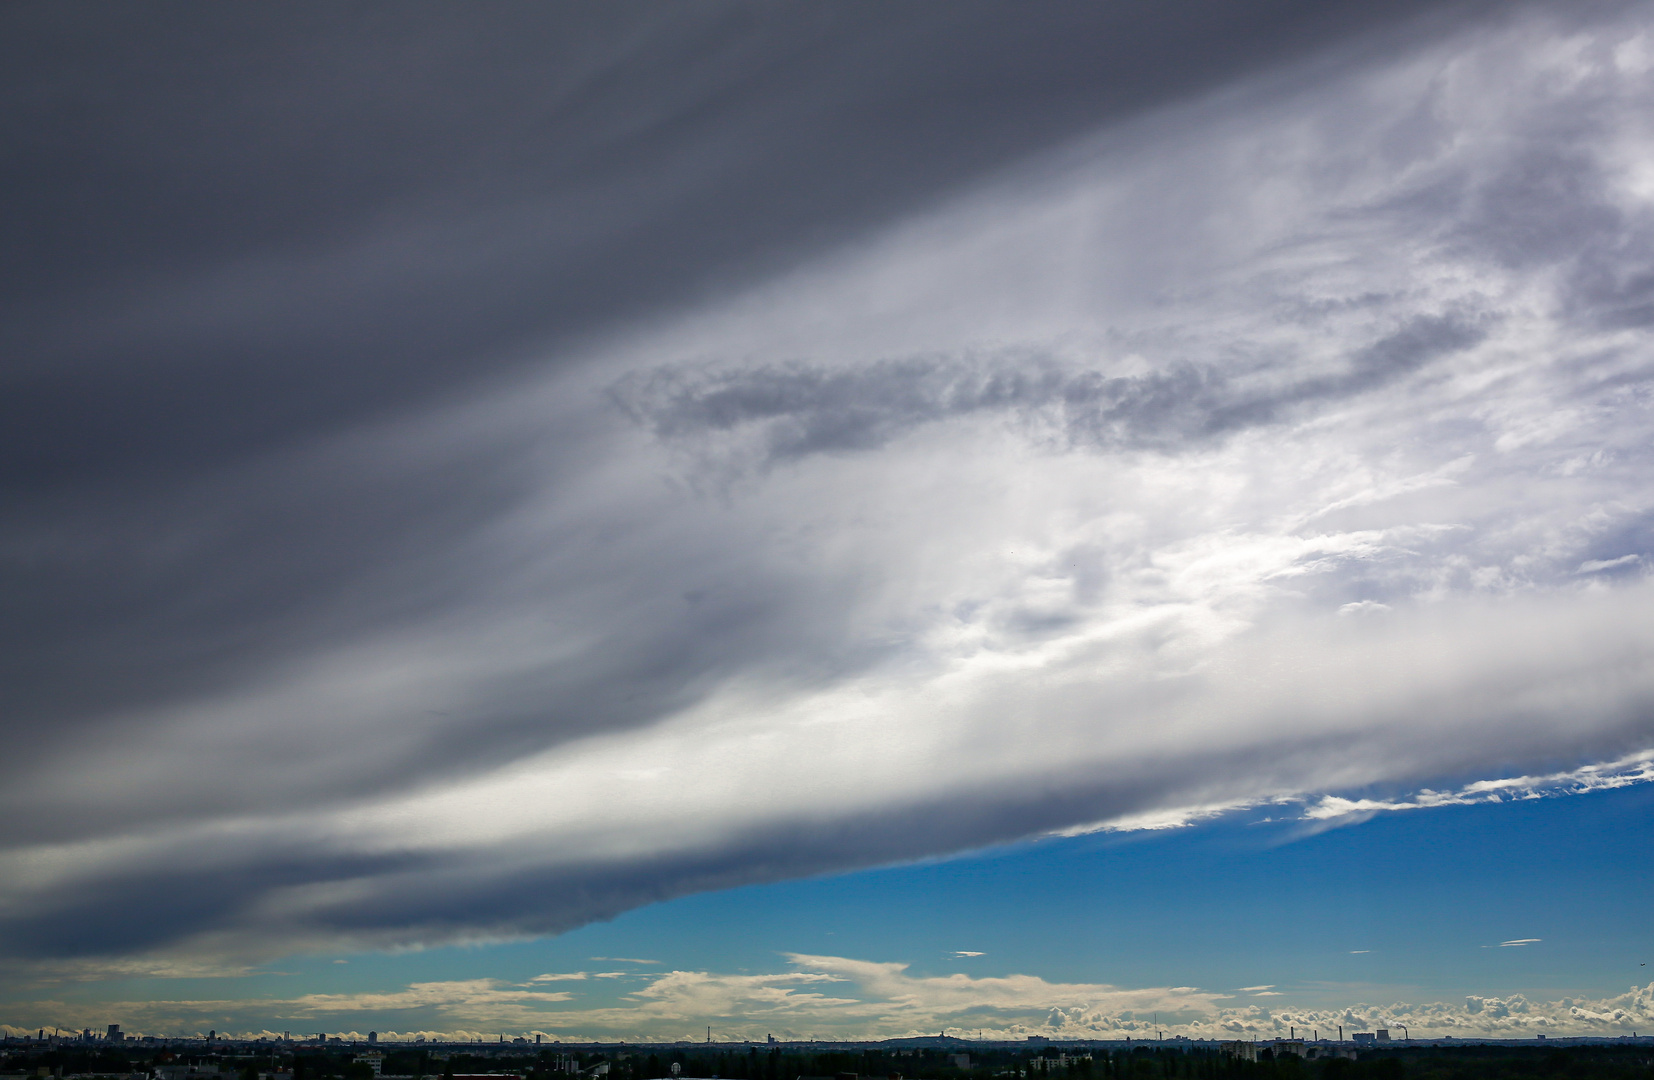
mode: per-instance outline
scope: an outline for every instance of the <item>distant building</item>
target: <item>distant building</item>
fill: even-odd
[[[1386,1043],[1390,1041],[1389,1029],[1380,1028],[1376,1030],[1375,1037],[1375,1041],[1381,1043]]]
[[[1045,1056],[1031,1059],[1028,1063],[1031,1070],[1049,1071],[1066,1067],[1072,1063],[1092,1060],[1091,1054],[1077,1055],[1069,1055],[1060,1053],[1055,1056]]]
[[[383,1054],[375,1050],[355,1055],[354,1062],[369,1065],[375,1077],[380,1077],[383,1065]]]
[[[1332,1057],[1355,1058],[1355,1050],[1339,1049],[1334,1045],[1328,1045],[1321,1042],[1306,1042],[1302,1039],[1275,1039],[1274,1042],[1221,1042],[1216,1048],[1248,1062],[1255,1062],[1260,1050],[1271,1050],[1277,1059],[1288,1054],[1312,1062]],[[1368,1032],[1368,1039],[1374,1036]]]
[[[125,1037],[119,1024],[112,1024],[107,1027],[106,1041],[114,1043],[120,1043],[125,1041]]]
[[[154,1072],[156,1080],[202,1080],[202,1078],[217,1077],[221,1071],[218,1064],[168,1064],[155,1067]]]
[[[369,1031],[367,1038],[367,1042],[371,1045],[376,1045],[378,1041],[378,1036],[376,1031]]]
[[[1352,1035],[1352,1040],[1358,1044],[1372,1044],[1376,1037],[1374,1033],[1370,1032],[1357,1032]]]

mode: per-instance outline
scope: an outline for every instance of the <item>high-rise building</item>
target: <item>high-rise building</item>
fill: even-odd
[[[371,1045],[377,1044],[378,1039],[377,1031],[369,1031],[367,1038],[367,1042]]]

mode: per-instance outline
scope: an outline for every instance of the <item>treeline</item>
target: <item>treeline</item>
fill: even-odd
[[[1654,1048],[1633,1046],[1525,1047],[1467,1046],[1463,1047],[1426,1047],[1360,1052],[1356,1060],[1337,1058],[1309,1061],[1290,1055],[1250,1062],[1202,1049],[1185,1052],[1149,1049],[1098,1056],[1097,1064],[1105,1076],[1134,1080],[1173,1080],[1230,1077],[1251,1080],[1542,1080],[1654,1080]]]
[[[553,1048],[526,1055],[452,1055],[445,1061],[432,1060],[427,1053],[388,1052],[383,1072],[393,1075],[448,1075],[514,1071],[533,1080],[570,1080],[556,1068],[560,1060],[572,1060],[582,1071],[607,1061],[610,1080],[670,1080],[674,1063],[682,1077],[716,1077],[722,1080],[796,1080],[800,1077],[838,1077],[852,1073],[862,1080],[1225,1080],[1593,1080],[1654,1080],[1654,1048],[1633,1046],[1527,1047],[1466,1046],[1401,1048],[1360,1052],[1358,1058],[1305,1061],[1293,1056],[1249,1062],[1205,1048],[1142,1048],[1091,1051],[1091,1060],[1070,1060],[1065,1067],[1041,1068],[1030,1063],[1041,1051],[971,1047],[969,1069],[959,1069],[951,1052],[932,1050],[805,1050],[789,1048],[694,1049],[690,1048],[577,1051]],[[355,1075],[346,1055],[331,1056],[328,1067],[317,1061],[302,1073],[295,1064],[295,1080],[367,1080]]]
[[[78,1073],[123,1074],[139,1069],[147,1069],[153,1056],[132,1055],[108,1048],[93,1047],[56,1047],[46,1050],[31,1050],[0,1055],[0,1071],[11,1072],[23,1071],[25,1064],[31,1073],[43,1066],[58,1075]]]
[[[44,1049],[34,1047],[0,1053],[0,1072],[38,1074],[43,1068],[49,1076],[87,1075],[116,1076],[149,1072],[154,1066],[207,1063],[219,1066],[221,1080],[257,1080],[258,1071],[268,1071],[284,1060],[290,1060],[290,1055],[271,1054],[258,1057],[227,1057],[216,1054],[180,1054],[166,1048],[117,1050],[111,1047],[58,1046]]]
[[[1248,1062],[1207,1048],[1144,1047],[1091,1051],[1091,1060],[1033,1063],[1041,1051],[970,1047],[968,1068],[960,1068],[953,1053],[936,1050],[807,1050],[790,1047],[719,1049],[630,1047],[605,1050],[542,1047],[524,1054],[473,1054],[381,1046],[386,1076],[449,1077],[462,1074],[515,1073],[533,1080],[573,1080],[562,1067],[570,1062],[582,1072],[607,1063],[609,1080],[669,1080],[675,1064],[681,1077],[729,1080],[796,1080],[800,1077],[838,1078],[852,1073],[860,1080],[1241,1080],[1579,1080],[1654,1080],[1654,1048],[1639,1046],[1518,1047],[1469,1045],[1454,1047],[1411,1047],[1361,1051],[1358,1058],[1305,1061],[1291,1055]],[[373,1080],[369,1066],[351,1059],[360,1049],[309,1050],[248,1057],[133,1053],[106,1048],[58,1047],[0,1054],[0,1072],[118,1075],[147,1071],[155,1063],[218,1063],[223,1080],[256,1080],[259,1072],[289,1066],[295,1080]]]

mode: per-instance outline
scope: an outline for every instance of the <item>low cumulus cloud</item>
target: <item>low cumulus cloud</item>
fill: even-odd
[[[466,386],[141,483],[92,482],[35,493],[3,510],[9,596],[41,616],[10,658],[14,750],[30,763],[0,790],[0,948],[19,968],[66,973],[192,964],[223,969],[305,949],[398,947],[555,933],[686,892],[919,858],[1065,830],[1170,827],[1244,805],[1291,802],[1313,821],[1647,781],[1654,728],[1651,462],[1654,458],[1654,165],[1647,4],[1526,8],[1369,48],[1342,46],[1109,122],[757,276],[568,340]],[[565,1016],[568,1031],[663,1031],[695,1008],[766,1010],[783,1031],[1133,1031],[1156,1008],[1194,1032],[1252,1032],[1328,1021],[1228,1005],[1217,994],[910,975],[901,966],[803,956],[782,976],[656,976],[624,1006]],[[1642,990],[1622,1001],[1372,1010],[1425,1031],[1513,1031],[1647,1011]],[[471,983],[413,987],[385,1007],[527,1025],[566,993]],[[346,999],[314,998],[283,1006],[317,1017]]]
[[[1269,1038],[1319,1029],[1328,1038],[1340,1024],[1348,1031],[1405,1025],[1414,1037],[1503,1037],[1628,1034],[1654,1022],[1654,984],[1609,997],[1532,1001],[1524,997],[1468,997],[1461,1003],[1358,1005],[1335,1009],[1246,1004],[1234,995],[1184,987],[1129,989],[1105,984],[1052,982],[1033,976],[916,975],[904,964],[793,954],[790,971],[748,976],[677,970],[652,976],[649,983],[611,1003],[593,1004],[484,979],[414,984],[398,992],[306,996],[292,999],[108,1003],[95,1010],[54,1001],[28,1005],[40,1024],[79,1027],[111,1014],[129,1018],[122,1026],[139,1033],[178,1034],[204,1026],[248,1024],[248,1033],[303,1026],[337,1032],[359,1027],[361,1013],[374,1013],[382,1038],[473,1037],[475,1033],[522,1033],[566,1040],[617,1039],[640,1042],[691,1039],[709,1023],[721,1039],[883,1038],[970,1031],[991,1039],[1153,1037],[1160,1031],[1196,1038]],[[1237,992],[1248,997],[1282,996],[1264,986]]]

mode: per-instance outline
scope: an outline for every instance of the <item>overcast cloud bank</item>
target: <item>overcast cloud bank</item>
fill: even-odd
[[[30,770],[0,791],[0,950],[29,965],[235,963],[308,949],[392,947],[552,933],[685,892],[955,852],[1049,832],[1193,817],[1212,808],[1304,799],[1313,819],[1422,804],[1421,785],[1478,796],[1481,782],[1642,761],[1654,741],[1651,394],[1654,390],[1654,49],[1644,4],[1532,10],[1379,55],[1345,49],[1110,125],[750,286],[599,334],[443,398],[238,456],[157,486],[86,482],[6,509],[4,551],[20,607],[40,612],[9,692]],[[862,1024],[940,989],[889,968],[819,965],[790,976],[668,976],[636,1008],[684,992],[810,1002],[812,1024]],[[1111,988],[1007,990],[966,980],[970,1004],[915,1004],[903,1034],[981,1010],[1048,1011],[1060,1031],[1123,1031],[1140,998]],[[1620,1002],[1447,1010],[1437,1026],[1483,1032],[1648,1007],[1644,990]],[[1217,1032],[1277,1022],[1191,991],[1163,991]],[[817,976],[895,988],[873,1005],[828,1001]],[[475,984],[500,1021],[557,999]]]

